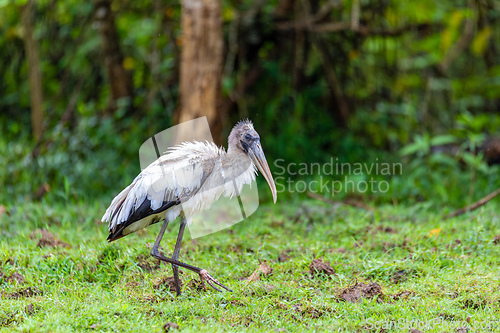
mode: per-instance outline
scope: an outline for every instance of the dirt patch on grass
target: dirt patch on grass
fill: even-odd
[[[173,276],[169,276],[169,277],[162,278],[153,284],[154,289],[159,290],[164,289],[168,290],[173,293],[176,293],[175,282],[175,280]],[[181,289],[183,284],[181,280],[180,281]]]
[[[291,257],[290,252],[291,254],[292,250],[288,249],[284,251],[279,253],[277,260],[279,263],[288,261]]]
[[[363,298],[371,299],[375,298],[381,304],[383,295],[381,290],[381,286],[376,283],[365,284],[363,283],[356,283],[355,285],[347,288],[342,291],[338,297],[342,300],[347,302],[356,303],[361,302]]]
[[[254,253],[254,250],[248,247],[245,247],[241,244],[234,244],[228,248],[231,252],[238,253]]]
[[[8,313],[0,314],[0,328],[3,327],[7,327],[17,322],[18,322],[22,321],[17,319],[19,318],[16,318],[17,312],[6,312]]]
[[[449,321],[456,321],[460,319],[455,316],[455,315],[447,313],[439,313],[438,316],[444,320]]]
[[[396,271],[391,277],[391,282],[396,284],[399,283],[406,281],[411,273],[406,270],[403,269],[403,270]]]
[[[479,298],[472,299],[471,297],[471,299],[467,299],[461,304],[463,304],[462,307],[464,309],[468,309],[477,310],[485,308],[488,304],[488,303],[485,299]]]
[[[170,301],[175,299],[173,295],[176,295],[175,280],[173,276],[163,277],[157,280],[153,284],[153,288],[158,291],[157,293],[149,294],[139,298],[143,302],[155,304],[160,303],[164,301]],[[180,280],[181,291],[183,285],[182,280]],[[167,291],[171,293],[169,295]]]
[[[156,270],[160,268],[161,264],[160,260],[156,259],[149,255],[148,255],[141,254],[136,257],[138,267],[140,267],[143,271],[147,272],[151,272]]]
[[[39,295],[42,295],[42,292],[35,288],[29,287],[27,288],[19,289],[18,291],[11,293],[6,294],[5,297],[10,299],[14,299],[27,298]]]
[[[20,311],[14,311],[16,312],[12,312],[0,313],[0,328],[3,327],[7,327],[13,324],[18,324],[24,320],[25,316],[20,313]],[[38,310],[34,305],[30,303],[26,307],[24,311],[27,316],[30,316],[36,313]]]
[[[493,241],[494,244],[499,244],[500,242],[500,234],[499,234],[497,235],[496,235]]]
[[[384,233],[391,234],[395,234],[398,232],[393,228],[389,226],[379,225],[375,227],[373,226],[368,226],[367,229],[367,233],[373,234]]]
[[[264,286],[263,284],[263,289],[268,293],[269,293],[275,290],[277,288],[273,285],[269,284],[265,284]]]
[[[155,309],[150,309],[152,310],[147,310],[145,313],[150,316],[153,317],[163,317],[165,313],[163,311]]]
[[[306,305],[300,305],[294,306],[294,309],[298,312],[304,317],[315,319],[321,318],[323,315],[334,312],[330,308],[323,306],[315,306],[308,304]]]
[[[15,311],[14,313],[10,313],[0,314],[0,327],[7,327],[14,323],[16,321],[15,317],[16,315]]]
[[[247,306],[247,304],[239,300],[230,300],[229,303],[234,306],[245,307]]]
[[[58,247],[71,248],[69,244],[59,240],[58,237],[46,229],[37,229],[31,233],[29,237],[33,240],[38,239],[39,239],[37,245],[37,246],[41,248],[44,247],[49,247],[54,248]]]
[[[371,246],[371,250],[387,252],[392,250],[396,248],[407,249],[405,250],[411,251],[411,250],[408,246],[408,240],[406,239],[402,241],[404,242],[398,243],[385,241],[383,242],[376,242]]]
[[[338,247],[340,248],[330,249],[329,248],[328,252],[346,253],[347,253],[347,251],[345,247]]]
[[[403,291],[398,293],[397,293],[391,296],[392,299],[396,301],[399,300],[407,300],[412,296],[415,294],[411,291]]]
[[[314,277],[315,275],[319,275],[323,274],[327,275],[331,275],[335,274],[335,268],[331,267],[329,262],[322,261],[324,260],[320,258],[317,259],[314,259],[311,263],[309,267],[311,276]]]
[[[136,293],[143,289],[143,280],[141,279],[137,279],[136,275],[135,277],[134,275],[131,280],[128,280],[125,284],[126,287],[130,292],[135,294]]]
[[[8,283],[12,283],[16,282],[19,284],[23,284],[25,281],[24,277],[19,273],[17,272],[15,272],[11,275],[7,277],[0,269],[0,281],[4,281]]]
[[[170,322],[166,322],[168,323],[164,324],[163,329],[164,332],[168,332],[172,330],[179,330],[179,325],[175,323]]]
[[[452,249],[459,247],[459,244],[460,246],[462,242],[458,239],[455,239],[453,243],[450,245],[451,244],[446,245],[446,249],[449,249],[451,246],[451,250]]]
[[[164,298],[160,298],[155,296],[150,295],[146,295],[146,296],[140,298],[141,301],[147,303],[156,304],[161,302]]]
[[[355,249],[358,248],[363,248],[364,243],[363,240],[359,240],[359,241],[355,239],[354,242],[353,248]]]
[[[25,280],[24,276],[17,272],[14,272],[13,274],[6,279],[6,281],[11,283],[15,281],[16,282],[19,284],[24,284]]]
[[[205,289],[202,283],[199,279],[192,279],[187,285],[189,289],[191,289],[195,290],[199,292],[203,292],[207,290],[205,285]]]
[[[30,303],[31,304],[28,304],[25,310],[25,312],[29,315],[33,315],[37,310],[34,305]]]

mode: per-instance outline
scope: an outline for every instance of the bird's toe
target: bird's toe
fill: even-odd
[[[207,282],[211,287],[220,292],[222,291],[214,285],[217,285],[227,290],[232,292],[232,290],[228,288],[212,276],[204,269],[202,269],[199,274],[202,282],[202,285],[205,286],[203,282]]]

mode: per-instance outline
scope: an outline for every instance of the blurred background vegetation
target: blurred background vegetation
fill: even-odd
[[[402,203],[426,200],[436,205],[462,206],[499,188],[500,136],[500,2],[495,0],[417,1],[381,0],[213,0],[219,7],[212,19],[221,24],[219,95],[217,105],[219,132],[224,138],[237,120],[248,117],[254,121],[272,169],[276,158],[295,163],[329,162],[331,157],[350,163],[403,162],[403,175],[374,177],[391,181],[388,193],[343,193],[339,198],[354,197],[367,203]],[[33,200],[57,201],[101,199],[107,202],[139,173],[138,149],[149,137],[183,119],[180,88],[183,47],[189,42],[183,38],[182,18],[189,3],[203,0],[170,1],[166,0],[98,0],[86,2],[71,0],[0,0],[0,178],[2,202]],[[317,174],[292,177],[310,179],[322,176]],[[353,177],[370,179],[369,175]],[[298,195],[282,193],[281,197]]]

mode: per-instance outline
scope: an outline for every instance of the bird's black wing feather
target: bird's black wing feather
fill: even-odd
[[[146,197],[142,204],[129,216],[127,220],[120,224],[116,230],[111,230],[107,238],[108,242],[110,242],[126,236],[122,234],[125,229],[132,224],[146,217],[160,213],[168,209],[181,203],[180,200],[164,202],[161,207],[155,210],[151,209],[151,201]],[[159,220],[152,223],[154,224],[161,221]]]

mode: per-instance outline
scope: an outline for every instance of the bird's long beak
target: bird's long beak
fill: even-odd
[[[273,198],[275,204],[277,200],[277,193],[274,181],[260,142],[256,141],[248,148],[248,153],[253,162],[257,167],[261,173],[265,178],[271,190]]]

